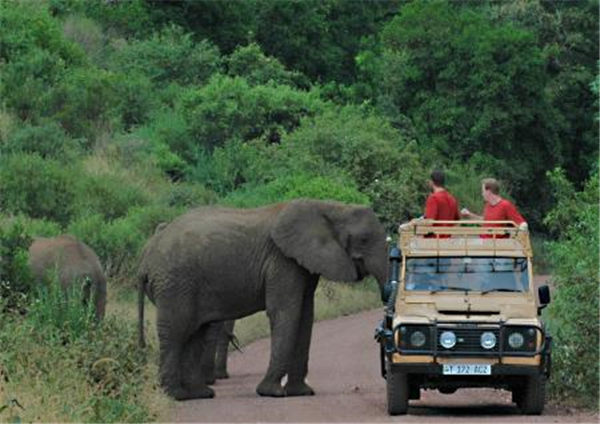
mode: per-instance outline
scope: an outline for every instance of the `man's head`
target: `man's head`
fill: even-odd
[[[437,169],[432,171],[430,178],[430,185],[434,187],[444,187],[445,181],[445,176],[443,171]]]
[[[496,179],[492,178],[486,178],[482,180],[482,195],[484,200],[489,202],[491,198],[493,198],[499,195],[499,183]]]

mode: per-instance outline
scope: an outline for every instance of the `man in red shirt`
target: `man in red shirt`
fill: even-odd
[[[459,220],[460,218],[457,200],[444,188],[445,178],[444,173],[439,170],[434,170],[431,175],[431,179],[428,182],[432,190],[426,201],[424,218],[428,219],[441,220]]]
[[[514,221],[522,229],[526,229],[527,225],[526,221],[513,204],[499,195],[499,185],[498,181],[492,178],[487,178],[482,180],[482,196],[485,202],[483,217],[475,214],[464,208],[461,210],[461,214],[466,217],[487,221],[492,221],[505,220]],[[484,226],[495,227],[500,227],[500,224],[487,224]]]
[[[434,170],[431,175],[429,182],[432,192],[428,197],[426,201],[424,218],[436,220],[459,220],[460,218],[458,204],[456,200],[444,187],[445,181],[445,177],[443,172],[439,170]],[[447,238],[451,235],[441,235],[440,233],[439,238]],[[436,227],[444,224],[434,224]],[[429,235],[425,237],[431,237],[434,235]]]

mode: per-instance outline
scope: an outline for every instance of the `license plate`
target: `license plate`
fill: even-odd
[[[491,375],[491,365],[479,364],[443,364],[443,374],[446,375]]]

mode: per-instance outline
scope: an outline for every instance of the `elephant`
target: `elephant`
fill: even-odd
[[[209,206],[193,209],[176,219],[150,238],[143,250],[138,269],[140,342],[143,342],[143,320],[144,296],[148,297],[156,306],[159,347],[159,382],[167,394],[177,400],[214,397],[214,390],[206,384],[206,371],[210,366],[205,353],[216,343],[225,321],[241,318],[266,309],[271,331],[271,352],[267,372],[256,388],[257,395],[274,397],[312,395],[314,391],[306,382],[314,309],[314,293],[320,276],[336,281],[358,282],[368,275],[374,276],[381,289],[387,276],[386,238],[384,229],[371,208],[331,201],[297,199],[292,201],[251,209],[241,209]],[[285,387],[280,382],[287,375]]]
[[[102,320],[104,316],[107,296],[106,281],[99,258],[91,248],[71,235],[60,235],[52,238],[35,238],[29,248],[29,257],[28,264],[36,281],[41,282],[46,281],[51,272],[56,272],[58,280],[63,288],[66,289],[75,282],[83,283],[84,301],[91,298],[94,303],[95,316],[97,320]]]

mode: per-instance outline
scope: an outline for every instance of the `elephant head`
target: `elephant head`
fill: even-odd
[[[298,200],[289,202],[278,215],[271,231],[272,239],[285,255],[296,260],[299,264],[314,274],[318,274],[335,281],[359,281],[369,274],[374,276],[381,288],[385,282],[387,275],[386,236],[383,228],[372,210],[368,207],[350,206],[339,203]]]
[[[106,299],[106,280],[98,257],[90,247],[69,235],[62,235],[52,238],[35,238],[29,249],[29,266],[35,279],[39,282],[45,281],[52,272],[56,272],[59,282],[64,289],[68,288],[71,284],[78,283],[84,284],[83,294],[86,302],[89,297],[93,299],[96,317],[100,319],[104,318]]]

